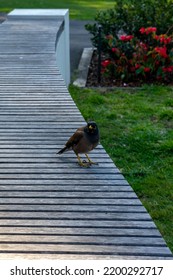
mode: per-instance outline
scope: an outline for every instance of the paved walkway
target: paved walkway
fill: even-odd
[[[70,23],[70,52],[71,70],[71,80],[72,78],[72,81],[75,76],[75,71],[77,70],[82,53],[84,48],[91,47],[92,47],[91,41],[90,39],[90,35],[86,29],[85,28],[85,24],[90,23],[87,21],[79,21],[71,20]]]
[[[77,159],[72,151],[59,157],[55,154],[77,127],[84,125],[85,121],[73,101],[56,66],[55,57],[55,41],[57,28],[62,24],[55,19],[17,19],[8,20],[0,26],[0,157],[0,259],[16,258],[35,259],[45,258],[58,259],[169,259],[173,256],[146,210],[142,205],[134,192],[100,144],[90,155],[100,165],[89,168],[82,168],[77,165]]]

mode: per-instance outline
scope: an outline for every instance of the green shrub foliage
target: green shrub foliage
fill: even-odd
[[[173,0],[116,0],[114,8],[103,11],[99,11],[96,15],[94,24],[87,24],[86,28],[92,35],[91,39],[95,47],[99,46],[98,45],[98,26],[101,25],[102,29],[102,49],[103,51],[105,46],[104,41],[104,36],[111,33],[114,37],[119,35],[121,33],[132,34],[140,38],[141,35],[139,31],[141,27],[145,27],[156,26],[159,34],[166,33],[169,35],[173,32]]]

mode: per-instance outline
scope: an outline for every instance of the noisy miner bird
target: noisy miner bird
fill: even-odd
[[[57,154],[61,154],[68,150],[73,150],[75,153],[78,159],[79,163],[80,166],[84,167],[88,167],[93,164],[97,164],[92,161],[91,160],[87,154],[97,146],[99,142],[99,130],[97,124],[93,121],[89,121],[86,126],[78,128],[75,133],[71,136],[65,145],[65,147],[60,150]],[[84,153],[85,154],[88,160],[88,162],[84,161],[83,163],[79,155]]]

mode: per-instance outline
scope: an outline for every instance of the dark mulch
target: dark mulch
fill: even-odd
[[[108,86],[115,86],[116,84],[116,82],[115,81],[106,79],[101,73],[101,79],[99,84],[98,79],[98,55],[96,49],[93,53],[93,54],[89,67],[88,71],[88,75],[86,85],[87,87]],[[102,58],[103,60],[103,57]]]

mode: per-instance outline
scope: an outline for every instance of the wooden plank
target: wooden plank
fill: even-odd
[[[53,113],[55,114],[28,114],[27,117],[24,113],[23,116],[21,113],[20,115],[16,114],[0,115],[1,122],[7,120],[7,115],[8,117],[8,121],[17,121],[21,119],[22,118],[28,119],[30,121],[45,121],[45,120],[50,122],[55,121],[58,119],[63,122],[65,121],[68,122],[72,119],[70,114],[67,116],[66,114],[62,115],[63,114],[59,114]],[[79,116],[81,115],[75,115],[74,114],[73,119],[74,122],[79,121],[81,120],[82,121],[84,120]],[[54,133],[56,133],[58,132],[54,130]],[[36,134],[35,137],[37,136]]]
[[[4,212],[0,213],[0,220],[5,220],[9,219],[11,220],[18,219],[26,221],[27,220],[34,220],[32,219],[39,220],[46,220],[50,219],[50,215],[51,215],[51,219],[55,221],[64,220],[74,220],[74,216],[75,216],[75,220],[81,220],[86,221],[84,220],[107,221],[150,221],[150,216],[146,213],[133,213],[133,216],[132,213],[108,213],[110,212],[102,213],[94,212],[90,213],[76,212],[57,212],[56,213],[47,211],[43,212],[25,212],[23,213],[14,211],[9,213]],[[87,218],[87,214],[89,214],[89,219]]]
[[[30,188],[29,191],[25,190],[26,191],[15,190],[17,191],[10,190],[9,192],[9,190],[5,192],[1,191],[0,194],[1,202],[3,202],[3,198],[18,198],[23,197],[28,198],[32,197],[33,198],[39,197],[47,198],[45,197],[52,198],[50,197],[57,198],[69,198],[71,199],[79,197],[82,199],[84,194],[86,199],[87,198],[93,199],[95,198],[99,199],[99,198],[103,199],[110,198],[117,198],[121,199],[121,198],[125,199],[130,198],[136,198],[136,196],[134,192],[123,192],[125,191],[119,192],[114,191],[109,192],[109,191],[102,192],[94,191],[94,190],[89,192],[82,190],[81,192],[77,190],[75,191],[71,190],[65,191],[59,190],[44,191],[34,191]]]
[[[7,162],[1,163],[0,161],[0,168],[3,172],[3,169],[8,169],[10,173],[11,168],[20,168],[20,169],[22,173],[22,169],[27,169],[34,168],[36,173],[38,169],[42,170],[46,169],[47,170],[53,170],[55,169],[57,173],[66,171],[67,173],[70,172],[80,172],[80,174],[82,174],[88,172],[99,172],[99,171],[104,174],[104,172],[107,172],[107,174],[112,173],[120,172],[113,164],[112,162],[107,163],[103,163],[98,166],[96,165],[91,168],[87,170],[83,170],[81,167],[79,170],[79,167],[73,163],[68,162],[67,164],[62,164],[62,162],[56,162],[50,162],[44,163],[46,162],[34,163],[27,163]]]
[[[76,198],[74,197],[68,198],[48,197],[47,198],[43,196],[41,197],[21,197],[21,198],[13,196],[14,197],[8,198],[3,198],[3,202],[1,203],[9,204],[28,205],[26,204],[33,205],[41,204],[48,205],[46,204],[57,205],[64,205],[68,204],[73,205],[79,204],[77,205],[99,205],[106,205],[104,204],[114,205],[118,204],[119,205],[141,205],[139,201],[137,199],[133,198],[129,199],[130,198],[111,198],[113,199],[105,198],[84,198],[80,197]]]
[[[7,172],[4,174],[0,174],[0,179],[5,179],[8,175],[8,179],[25,179],[23,180],[30,179],[40,179],[53,180],[57,180],[57,174],[53,172],[54,173],[28,173],[22,173],[18,172],[14,173],[13,174],[9,172],[8,174]],[[117,180],[123,180],[124,178],[120,173],[118,174],[97,174],[95,171],[95,174],[90,173],[89,175],[89,179],[92,180],[110,180],[108,181]],[[71,179],[78,180],[76,179],[84,180],[88,180],[88,174],[84,174],[83,172],[82,177],[80,173],[76,174],[74,173],[67,173],[66,175],[65,171],[63,174],[61,173],[58,174],[58,180],[66,179],[67,175],[68,174],[68,179],[71,180]]]
[[[73,190],[73,192],[82,192],[82,193],[95,191],[100,192],[126,192],[132,192],[132,191],[131,187],[127,183],[123,185],[121,183],[119,184],[113,184],[108,186],[107,184],[98,184],[98,185],[94,183],[94,189],[92,183],[90,184],[78,184],[74,185],[66,184],[60,184],[60,181],[58,185],[52,183],[52,185],[48,184],[45,180],[42,185],[36,185],[32,182],[30,182],[29,187],[28,189],[28,184],[24,184],[21,180],[20,184],[16,185],[12,183],[7,185],[5,185],[1,184],[0,188],[1,192],[5,191],[9,192],[14,191],[29,191],[42,191],[43,194],[45,191],[49,192],[53,192],[64,191],[69,192]],[[65,165],[64,168],[66,168]]]
[[[82,238],[84,236],[91,236],[97,240],[96,238],[97,236],[110,237],[124,237],[129,238],[129,242],[131,237],[147,237],[158,238],[160,239],[161,237],[159,233],[156,229],[157,228],[136,228],[132,226],[130,227],[123,227],[125,228],[117,227],[112,228],[88,227],[79,227],[76,229],[73,227],[62,227],[54,226],[56,227],[33,226],[35,225],[29,227],[21,226],[15,227],[14,231],[14,227],[10,227],[3,225],[5,226],[0,227],[0,238],[4,235],[19,236],[19,239],[21,235],[38,236],[56,236],[57,238],[60,236],[68,236],[70,241],[70,237],[77,236]]]
[[[29,205],[29,204],[25,205],[9,204],[3,204],[3,202],[1,202],[0,206],[0,210],[2,213],[5,212],[10,213],[15,211],[18,212],[33,212],[37,213],[46,212],[50,212],[50,216],[51,216],[51,212],[64,212],[62,213],[71,212],[82,212],[87,214],[88,216],[90,212],[95,212],[100,213],[104,212],[107,213],[107,212],[116,214],[117,213],[132,213],[130,214],[137,213],[146,213],[146,211],[143,207],[142,205],[123,205],[119,204],[109,205],[110,204],[104,205],[99,205],[99,207],[98,208],[98,204],[94,205],[83,205],[79,206],[78,204],[71,205],[67,204],[62,207],[62,205],[54,204],[55,205],[47,204],[46,206],[41,204],[37,204],[37,208],[33,210],[33,204]]]
[[[15,168],[7,168],[9,169],[3,167],[3,168],[0,169],[0,173],[1,175],[6,174],[57,174],[62,174],[62,170],[64,175],[65,173],[67,177],[68,174],[78,174],[80,177],[82,173],[83,174],[98,174],[107,175],[116,174],[115,170],[110,168],[105,170],[105,168],[98,167],[96,171],[96,168],[88,168],[88,172],[82,169],[72,168],[73,169],[68,169],[64,168],[64,171],[60,166],[58,170],[57,165],[55,169],[51,166],[44,169],[45,168],[24,168],[21,166],[18,170],[17,166],[15,170]],[[120,174],[118,171],[117,174]],[[1,163],[0,165],[1,167]],[[0,191],[1,193],[1,189]]]
[[[36,157],[21,157],[18,155],[15,157],[11,157],[10,153],[9,155],[8,155],[4,157],[1,156],[0,159],[0,163],[25,163],[23,164],[30,163],[41,163],[39,164],[45,163],[49,164],[50,163],[57,163],[57,156],[49,156],[51,157],[45,156],[41,157],[37,155]],[[66,167],[70,168],[72,165],[78,168],[80,168],[77,162],[76,158],[72,157],[68,157],[64,158],[60,158],[58,161],[62,167]],[[100,158],[97,157],[96,159],[99,166],[103,163],[105,164],[110,163],[112,164],[112,160],[111,162],[110,159]],[[94,157],[93,156],[90,158],[94,159]],[[92,168],[94,168],[93,166]]]
[[[126,260],[132,260],[136,259],[143,260],[151,260],[155,259],[162,260],[164,259],[169,260],[172,258],[168,256],[158,255],[155,256],[154,254],[151,255],[147,254],[141,255],[135,254],[135,256],[133,255],[124,255],[120,253],[116,255],[110,254],[104,254],[103,256],[102,252],[96,254],[88,253],[83,253],[78,254],[72,253],[69,254],[68,252],[64,253],[60,253],[54,252],[55,253],[45,252],[40,252],[23,254],[20,252],[14,254],[10,252],[5,252],[0,255],[0,259],[4,259],[4,254],[6,258],[11,260],[12,258],[15,260],[21,259],[26,260],[33,260],[33,259],[37,260],[44,259],[42,258],[49,260],[96,260],[121,260],[119,259]]]
[[[29,151],[22,149],[15,150],[11,149],[11,150],[9,149],[5,151],[1,150],[0,154],[1,158],[7,158],[12,157],[10,158],[15,158],[17,157],[18,159],[23,158],[46,158],[52,158],[53,160],[53,156],[58,161],[63,161],[63,160],[68,158],[69,159],[76,159],[76,155],[71,151],[64,153],[62,157],[58,156],[56,153],[58,150],[58,148],[55,149],[52,149],[50,150],[46,153],[44,149],[40,150],[42,149],[34,149],[29,152]],[[100,156],[99,160],[103,162],[110,162],[110,159],[108,158],[106,154],[100,154]],[[98,158],[99,152],[95,152],[97,151],[90,153],[91,158],[95,158],[96,159]],[[82,158],[83,158],[87,159],[86,158],[83,154]],[[36,151],[34,150],[38,150],[37,151],[37,153],[33,153],[36,152]],[[44,151],[44,155],[43,153]],[[44,137],[44,134],[43,135]]]
[[[9,226],[14,228],[21,227],[51,227],[63,227],[67,228],[69,227],[77,230],[77,229],[82,227],[85,228],[91,228],[89,227],[102,229],[103,228],[132,228],[137,229],[135,228],[142,229],[154,229],[155,227],[154,223],[151,220],[149,221],[124,220],[111,220],[113,221],[105,220],[94,220],[84,219],[86,220],[75,219],[75,218],[71,220],[69,219],[65,220],[53,220],[49,218],[50,219],[27,219],[23,220],[17,219],[6,219],[0,220],[0,227],[5,226],[5,227]]]
[[[136,253],[139,257],[141,255],[145,256],[149,254],[152,256],[159,256],[157,255],[168,257],[170,256],[168,251],[166,247],[155,246],[139,246],[141,245],[136,246],[128,245],[130,246],[124,245],[126,246],[114,245],[109,246],[107,245],[98,244],[91,245],[93,244],[81,244],[77,245],[77,244],[70,245],[62,244],[63,245],[55,244],[46,244],[48,243],[42,244],[30,244],[22,243],[20,244],[1,244],[2,250],[1,252],[22,252],[22,250],[24,254],[35,252],[36,253],[44,253],[42,254],[49,253],[54,253],[59,254],[63,253],[65,254],[69,253],[73,254],[74,253],[79,254],[79,255],[83,253],[86,254],[102,254],[104,257],[104,254],[109,255],[133,255],[133,257]],[[26,246],[21,246],[24,245]]]
[[[108,246],[129,246],[131,245],[136,246],[136,244],[139,244],[139,246],[149,246],[153,247],[156,246],[161,247],[165,247],[165,243],[164,243],[162,238],[142,237],[132,237],[131,236],[130,241],[128,237],[117,237],[107,236],[103,237],[98,236],[96,241],[93,236],[70,236],[70,242],[69,240],[69,236],[62,236],[64,235],[58,236],[43,236],[37,235],[31,236],[33,235],[21,235],[20,238],[20,242],[18,236],[14,235],[10,235],[6,234],[8,235],[1,235],[0,238],[0,245],[7,244],[37,244],[35,245],[44,244],[49,244],[58,245],[64,244],[68,245],[73,244],[77,246],[82,244],[87,245],[94,245],[99,246],[100,244],[104,244]]]

